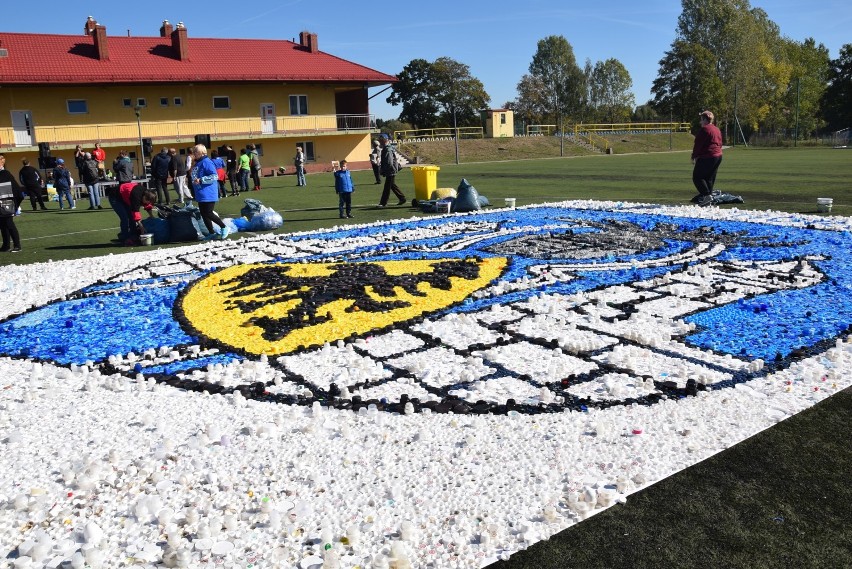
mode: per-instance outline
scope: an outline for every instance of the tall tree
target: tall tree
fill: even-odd
[[[829,83],[822,100],[823,115],[832,131],[852,127],[852,43],[841,46],[839,58],[831,60],[831,68],[829,72]]]
[[[516,88],[518,93],[517,99],[511,103],[511,107],[515,114],[515,121],[520,120],[528,124],[541,124],[544,122],[548,112],[548,102],[546,98],[544,84],[540,78],[529,74],[525,74],[518,83]]]
[[[454,125],[454,118],[458,126],[468,126],[481,125],[480,111],[486,107],[490,101],[490,97],[487,93],[482,82],[471,75],[469,66],[447,57],[442,57],[437,59],[432,63],[430,75],[431,79],[431,97],[442,110],[441,122],[449,126]]]
[[[573,49],[568,41],[562,36],[548,36],[538,42],[536,52],[529,67],[529,71],[532,76],[538,79],[543,87],[543,97],[547,104],[549,119],[556,121],[562,117],[570,117],[579,114],[583,97],[584,85],[582,72],[577,64]]]
[[[458,126],[480,125],[479,111],[487,106],[490,99],[481,82],[470,74],[470,67],[447,57],[442,57],[431,63],[423,59],[412,60],[397,76],[398,80],[393,86],[391,94],[386,101],[392,105],[403,105],[399,120],[410,123],[416,128],[430,128],[441,125],[452,125],[454,110]]]
[[[709,50],[697,44],[693,44],[676,39],[671,48],[659,62],[660,66],[657,77],[652,84],[653,102],[654,109],[662,116],[669,116],[679,122],[696,122],[697,113],[704,109],[720,109],[724,107],[725,94],[724,85],[715,70],[716,59]]]
[[[431,93],[431,63],[424,59],[415,59],[408,63],[397,76],[398,81],[393,84],[391,93],[386,99],[388,103],[395,106],[403,105],[398,120],[412,124],[416,128],[428,128],[434,126],[439,108]]]
[[[632,85],[632,80],[626,68],[617,59],[611,58],[603,62],[596,62],[591,75],[591,105],[594,109],[596,120],[614,123],[629,120],[635,101],[634,97],[630,89]]]

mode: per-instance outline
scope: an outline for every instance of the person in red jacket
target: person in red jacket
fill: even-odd
[[[114,205],[114,209],[120,220],[120,237],[128,247],[140,244],[139,235],[145,233],[139,208],[143,207],[148,213],[149,217],[154,217],[152,211],[153,205],[158,199],[157,192],[146,188],[135,182],[129,182],[120,185],[118,190],[119,198]]]
[[[700,112],[700,130],[695,134],[694,146],[691,157],[694,165],[693,174],[693,182],[698,192],[692,201],[700,206],[706,206],[712,204],[712,195],[717,172],[722,160],[722,136],[720,130],[713,124],[714,116],[710,110]]]

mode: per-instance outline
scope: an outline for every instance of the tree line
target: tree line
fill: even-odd
[[[517,98],[502,105],[515,112],[516,120],[532,124],[553,124],[669,120],[696,123],[699,110],[713,109],[719,123],[732,129],[728,136],[747,136],[756,130],[793,132],[801,140],[823,129],[836,130],[852,127],[852,43],[843,46],[837,59],[832,60],[826,47],[812,38],[798,42],[785,37],[763,9],[750,7],[749,0],[682,0],[682,11],[678,19],[675,39],[662,57],[651,91],[654,98],[637,107],[631,90],[632,80],[626,67],[615,58],[579,66],[570,43],[562,36],[550,36],[539,40],[527,73],[517,82]],[[387,103],[402,106],[398,121],[411,128],[426,128],[481,125],[480,113],[491,101],[481,81],[471,75],[469,66],[444,56],[433,62],[415,58],[398,74]]]

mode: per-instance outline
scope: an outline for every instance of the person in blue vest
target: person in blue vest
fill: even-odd
[[[339,164],[339,170],[334,172],[335,182],[335,189],[339,197],[339,216],[341,219],[346,218],[352,218],[351,209],[351,197],[355,187],[351,177],[351,173],[348,169],[346,160],[341,160]]]
[[[231,233],[227,226],[213,210],[219,198],[219,179],[216,166],[207,154],[207,149],[205,145],[199,144],[193,147],[192,152],[195,161],[191,171],[191,177],[195,198],[198,204],[201,216],[210,237],[218,235],[223,240]],[[214,232],[213,224],[214,222],[222,228],[219,232]]]

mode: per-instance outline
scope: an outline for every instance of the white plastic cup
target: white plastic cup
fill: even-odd
[[[149,246],[153,245],[153,234],[147,233],[140,235],[140,240],[142,245],[145,246]]]
[[[823,213],[828,213],[831,211],[833,203],[833,198],[817,198],[817,208],[818,212]]]
[[[505,203],[505,207],[512,209],[515,209],[516,205],[516,198],[504,198]]]

